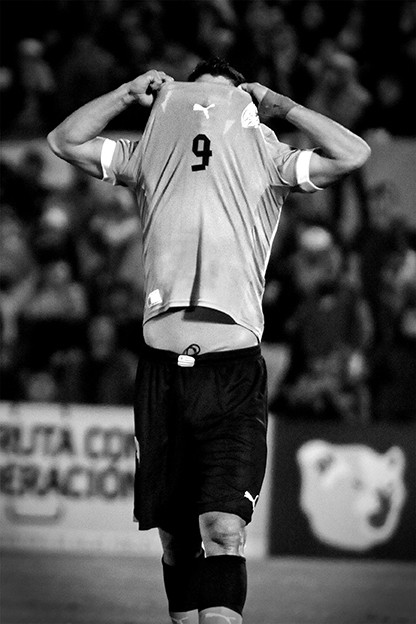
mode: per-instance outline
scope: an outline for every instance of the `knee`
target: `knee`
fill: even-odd
[[[163,551],[163,561],[170,566],[177,566],[194,560],[201,554],[202,550],[201,540],[193,539],[187,540],[181,537],[178,537],[159,529],[159,533]]]
[[[210,512],[201,515],[200,520],[201,533],[206,553],[207,556],[223,554],[239,555],[242,556],[244,552],[245,540],[245,523],[241,518],[235,515],[231,514],[216,512]]]

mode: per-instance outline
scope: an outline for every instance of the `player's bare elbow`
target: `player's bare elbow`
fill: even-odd
[[[336,167],[338,170],[338,176],[342,177],[351,173],[363,167],[368,160],[371,154],[371,147],[363,140],[359,140],[361,141],[348,151],[344,158],[340,158]]]
[[[367,161],[371,155],[371,149],[367,142],[361,139],[359,144],[356,147],[353,154],[352,163],[353,170],[361,168]]]
[[[364,166],[371,154],[371,148],[365,141],[357,137],[358,140],[346,147],[339,153],[335,156],[320,156],[315,153],[312,156],[310,166],[310,181],[318,188],[326,188]]]
[[[66,160],[68,156],[65,147],[66,143],[62,139],[56,129],[53,129],[47,136],[47,142],[50,148],[55,155],[62,159]]]

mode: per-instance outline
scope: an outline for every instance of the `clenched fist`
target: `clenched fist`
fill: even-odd
[[[136,78],[127,84],[129,95],[142,106],[149,107],[153,104],[154,99],[157,92],[164,84],[175,80],[170,76],[165,73],[166,72],[151,69],[144,74]]]

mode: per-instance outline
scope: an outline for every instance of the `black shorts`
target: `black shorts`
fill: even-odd
[[[266,466],[267,386],[266,367],[259,346],[232,351],[204,354],[195,357],[195,365],[189,369],[178,366],[178,355],[172,352],[145,347],[139,357],[135,394],[135,408],[136,464],[134,514],[142,531],[156,526],[174,534],[195,526],[200,514],[211,511],[226,512],[240,516],[246,523],[250,522],[263,480]]]

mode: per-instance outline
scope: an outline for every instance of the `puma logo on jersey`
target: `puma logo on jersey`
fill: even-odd
[[[206,119],[209,119],[209,109],[215,107],[215,104],[211,104],[206,107],[203,106],[197,103],[195,105],[194,103],[193,110],[196,111],[200,111],[204,113]]]
[[[255,506],[259,497],[259,495],[257,495],[254,499],[252,496],[247,490],[244,495],[244,497],[248,499],[252,504],[253,508],[253,512],[255,507]]]

